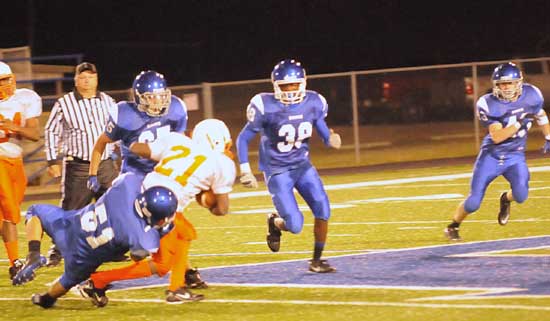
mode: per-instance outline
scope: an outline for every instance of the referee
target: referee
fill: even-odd
[[[75,83],[75,89],[56,100],[45,127],[45,139],[46,155],[48,163],[48,173],[53,177],[59,177],[63,173],[61,185],[62,200],[61,207],[66,210],[80,209],[90,203],[93,198],[97,199],[110,187],[112,180],[119,174],[115,162],[111,159],[112,148],[107,148],[102,156],[97,178],[100,185],[99,191],[95,193],[87,188],[87,184],[91,153],[97,138],[102,134],[109,117],[108,109],[117,107],[113,98],[105,93],[98,91],[98,76],[96,66],[88,62],[84,62],[76,66],[74,79]],[[56,265],[59,261],[53,262],[48,265]]]

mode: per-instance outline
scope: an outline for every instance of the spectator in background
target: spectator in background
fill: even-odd
[[[11,280],[23,266],[23,262],[19,260],[17,224],[19,223],[21,215],[20,206],[23,199],[27,183],[23,162],[23,151],[21,147],[21,139],[27,139],[36,142],[40,137],[38,116],[42,113],[42,101],[38,94],[29,89],[16,89],[16,80],[10,66],[0,61],[0,207],[1,233],[9,261],[9,275]]]
[[[511,189],[502,193],[499,198],[500,208],[497,218],[499,224],[504,225],[509,221],[511,202],[523,203],[528,197],[530,176],[525,157],[527,133],[535,119],[541,129],[546,140],[543,150],[544,154],[550,152],[550,128],[548,118],[543,108],[544,99],[539,89],[531,84],[523,83],[522,71],[514,64],[510,62],[496,67],[492,75],[493,91],[480,97],[477,102],[477,115],[483,126],[487,127],[489,132],[485,137],[475,164],[471,182],[471,190],[469,196],[457,207],[451,223],[444,230],[445,236],[451,241],[460,241],[459,226],[466,217],[479,209],[487,188],[490,183],[499,176],[503,176],[510,184]]]
[[[111,185],[112,180],[118,176],[118,170],[114,162],[111,158],[112,148],[108,148],[101,156],[101,162],[99,166],[98,177],[100,187],[95,193],[87,188],[88,174],[92,152],[95,142],[104,130],[109,117],[108,109],[117,109],[114,99],[105,93],[98,91],[98,74],[95,64],[84,62],[75,67],[75,86],[74,90],[60,97],[54,105],[45,127],[45,143],[49,174],[53,177],[59,177],[63,173],[61,188],[62,195],[61,206],[64,210],[70,210],[83,208],[95,198],[97,200]],[[60,262],[61,257],[57,249],[53,248],[49,252],[48,265],[53,266]],[[57,158],[59,154],[63,157],[63,161]]]

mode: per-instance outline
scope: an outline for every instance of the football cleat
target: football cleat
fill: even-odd
[[[101,289],[95,287],[93,282],[90,278],[82,284],[77,285],[77,288],[80,294],[83,298],[88,298],[95,306],[100,307],[105,307],[108,303],[108,298],[106,295],[106,291],[108,290],[109,286],[105,288]]]
[[[510,217],[510,211],[511,203],[507,198],[507,192],[505,192],[501,194],[500,199],[500,210],[498,214],[498,223],[501,225],[506,225]]]
[[[16,274],[12,281],[12,285],[20,285],[24,284],[33,280],[35,276],[35,271],[39,268],[45,265],[47,261],[45,257],[41,255],[37,252],[31,252],[27,257],[24,265],[20,271]]]
[[[188,270],[187,270],[185,274],[185,282],[187,286],[188,287],[192,289],[204,289],[208,288],[208,286],[206,282],[202,280],[201,276],[197,268],[192,268]]]
[[[267,244],[271,251],[274,252],[278,252],[280,248],[280,245],[281,231],[274,223],[275,219],[279,217],[279,215],[275,213],[270,213],[272,214],[268,214],[267,225],[268,223],[268,230],[266,238]]]
[[[204,295],[200,294],[195,294],[190,291],[189,291],[187,287],[181,287],[175,291],[166,290],[166,303],[171,304],[179,304],[187,302],[199,301],[203,299],[204,299]]]
[[[13,279],[19,271],[23,268],[24,264],[24,261],[20,259],[16,259],[13,263],[13,266],[9,267],[9,272],[10,280],[14,280]]]
[[[326,260],[310,260],[309,263],[309,271],[317,273],[331,273],[336,271],[336,268],[332,267]]]
[[[453,241],[460,241],[461,239],[461,237],[459,235],[459,228],[448,227],[444,229],[444,233],[448,240]]]
[[[48,256],[46,266],[49,267],[54,267],[60,264],[62,257],[61,252],[60,252],[55,244],[53,244],[48,251],[47,256]]]
[[[57,299],[51,297],[46,295],[47,294],[41,295],[37,293],[36,293],[32,295],[31,300],[33,304],[38,305],[45,309],[50,308],[54,305]]]

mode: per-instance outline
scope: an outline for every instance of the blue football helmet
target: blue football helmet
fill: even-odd
[[[493,89],[493,95],[500,100],[505,101],[515,101],[522,93],[523,78],[521,70],[512,62],[501,64],[496,67],[492,75]],[[503,83],[511,83],[513,84],[512,88],[503,90],[497,85]]]
[[[158,229],[164,227],[172,222],[178,205],[178,201],[176,195],[168,188],[161,186],[153,186],[144,191],[136,197],[135,206],[136,210],[139,216],[146,220],[147,224],[154,228]]]
[[[171,92],[163,75],[150,69],[149,71],[143,71],[137,75],[132,85],[135,101],[140,111],[145,112],[150,116],[155,117],[161,116],[167,113],[171,102]]]
[[[271,74],[271,78],[274,88],[275,98],[286,104],[293,104],[300,103],[304,98],[306,94],[306,74],[305,70],[297,60],[291,59],[285,59],[277,64],[274,68]],[[283,91],[279,86],[286,84],[291,84],[298,82],[299,86],[297,90],[287,91]]]

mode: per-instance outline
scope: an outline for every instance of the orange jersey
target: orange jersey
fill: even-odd
[[[17,89],[12,97],[0,102],[0,119],[9,119],[19,126],[25,126],[26,119],[37,117],[42,113],[42,100],[35,92],[29,89]],[[0,128],[0,156],[11,158],[22,157],[22,151],[20,147],[19,138],[11,136],[9,131]]]

